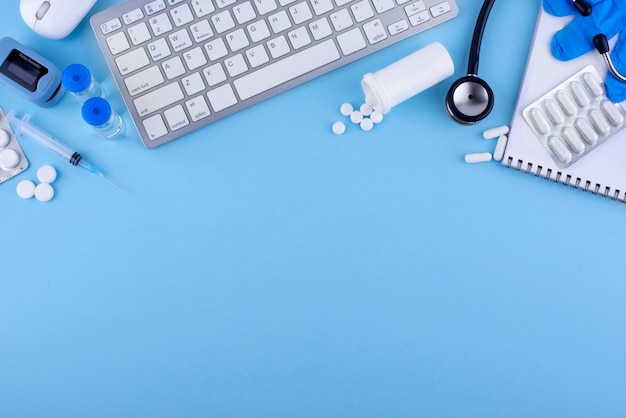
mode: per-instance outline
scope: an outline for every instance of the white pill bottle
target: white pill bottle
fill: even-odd
[[[454,74],[454,64],[446,48],[440,43],[434,42],[374,73],[368,73],[363,76],[361,84],[365,97],[365,102],[384,114],[388,113],[391,108],[449,77]]]

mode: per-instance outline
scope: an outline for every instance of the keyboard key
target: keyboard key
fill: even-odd
[[[192,0],[191,4],[197,17],[200,18],[206,16],[215,11],[215,8],[211,0]]]
[[[167,107],[183,99],[184,95],[179,83],[175,82],[143,95],[133,100],[133,102],[139,115],[144,116]]]
[[[206,93],[212,107],[215,112],[218,112],[237,103],[237,99],[233,91],[231,86],[228,84],[226,84]]]
[[[188,69],[191,71],[196,69],[207,64],[207,61],[201,47],[197,47],[191,50],[190,50],[183,54],[183,59],[186,64]]]
[[[256,7],[259,14],[261,15],[265,15],[277,9],[279,7],[278,6],[275,0],[255,0],[254,3]]]
[[[172,46],[175,52],[178,52],[190,47],[194,44],[193,43],[190,36],[186,29],[182,29],[169,35],[169,39]]]
[[[147,41],[151,39],[151,35],[145,22],[142,22],[134,26],[128,28],[128,34],[132,42],[135,46]]]
[[[165,81],[158,67],[154,66],[129,77],[124,80],[128,91],[131,96],[135,96],[161,84]]]
[[[170,12],[172,19],[174,22],[175,26],[180,27],[188,23],[192,22],[194,18],[190,8],[187,4],[184,4],[171,10]]]
[[[170,80],[174,78],[184,74],[186,71],[181,59],[179,56],[176,56],[162,63],[162,67],[165,73],[166,77]]]
[[[159,12],[160,11],[164,10],[166,7],[165,3],[161,0],[155,0],[150,3],[146,4],[144,8],[145,8],[146,12],[148,15],[152,15]]]
[[[430,11],[433,17],[438,17],[442,15],[451,11],[451,7],[449,3],[450,2],[445,1],[430,8]]]
[[[204,90],[206,87],[199,73],[195,72],[188,76],[181,79],[181,83],[182,83],[185,90],[187,96],[191,96]]]
[[[221,63],[217,63],[210,66],[203,70],[203,72],[209,86],[214,86],[226,80],[227,78],[226,74]]]
[[[207,39],[211,38],[214,35],[209,23],[206,19],[190,26],[191,33],[194,38],[195,42],[200,43]]]
[[[137,21],[143,19],[144,15],[141,9],[137,8],[123,15],[123,19],[125,24],[129,25]]]
[[[130,49],[130,45],[128,41],[124,32],[120,32],[108,37],[106,40],[111,54],[116,55],[129,49]]]
[[[235,16],[235,18],[239,24],[244,24],[253,20],[256,18],[256,15],[253,7],[250,1],[247,1],[238,5],[233,8],[233,12]]]
[[[210,115],[210,111],[206,101],[203,96],[199,96],[184,103],[190,115],[191,119],[195,122],[206,117]]]
[[[167,14],[164,13],[157,16],[150,18],[149,21],[150,25],[155,36],[159,36],[168,32],[174,29]]]
[[[186,126],[190,123],[184,110],[181,104],[174,107],[164,111],[164,115],[171,131],[174,131],[181,128]]]
[[[116,64],[121,75],[126,75],[131,73],[150,64],[150,60],[144,49],[140,48],[122,55],[115,59]]]
[[[148,49],[153,60],[153,61],[157,61],[162,59],[170,55],[171,55],[171,51],[165,39],[161,38],[153,42],[148,45]]]
[[[226,10],[213,16],[212,16],[211,20],[214,26],[217,33],[222,33],[231,29],[235,27],[235,23],[231,14],[229,10]]]
[[[235,77],[247,71],[248,68],[242,54],[238,54],[229,58],[224,61],[224,65],[225,65],[230,77]]]
[[[247,31],[250,36],[252,42],[255,43],[267,38],[271,35],[268,27],[264,19],[250,24],[247,27]]]
[[[114,18],[100,25],[100,28],[103,34],[106,35],[115,31],[121,28],[123,26],[118,18]]]
[[[363,25],[363,29],[370,44],[373,44],[387,38],[387,34],[382,23],[380,19],[376,19],[367,23]]]
[[[348,55],[366,47],[367,46],[359,28],[355,28],[347,32],[341,34],[337,36],[337,40],[344,55]]]
[[[164,122],[160,114],[157,114],[153,116],[142,121],[143,126],[147,133],[149,139],[154,140],[166,135],[168,131]]]
[[[328,21],[325,17],[324,17],[309,24],[309,28],[315,40],[319,40],[331,35],[332,35],[332,30]]]
[[[301,75],[314,70],[340,58],[340,55],[333,41],[329,39],[323,42],[266,66],[254,72],[247,74],[233,82],[241,100],[245,100],[295,78]]]

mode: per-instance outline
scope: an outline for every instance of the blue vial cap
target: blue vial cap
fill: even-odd
[[[83,119],[89,124],[93,126],[102,126],[108,122],[112,114],[112,110],[108,101],[99,97],[92,97],[83,104],[82,111]]]
[[[78,93],[85,91],[90,86],[92,78],[89,70],[84,66],[80,64],[72,64],[64,69],[62,76],[62,83],[69,92]]]

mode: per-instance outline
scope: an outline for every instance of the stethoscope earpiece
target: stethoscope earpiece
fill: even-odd
[[[487,117],[492,110],[494,105],[494,95],[492,90],[488,84],[482,79],[473,75],[467,75],[454,82],[450,88],[446,97],[446,107],[449,114],[454,120],[462,124],[472,124],[477,123]]]
[[[467,75],[454,82],[450,88],[446,96],[446,108],[449,115],[456,121],[463,124],[474,124],[486,118],[492,110],[494,105],[494,95],[492,90],[488,84],[482,79],[477,76],[481,41],[489,14],[495,0],[485,0],[480,11],[473,34],[470,50]]]

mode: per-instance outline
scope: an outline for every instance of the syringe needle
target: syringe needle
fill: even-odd
[[[128,190],[127,190],[120,185],[114,181],[109,177],[103,174],[101,176],[105,179],[112,183],[114,185],[121,190],[125,192],[128,192]]]

